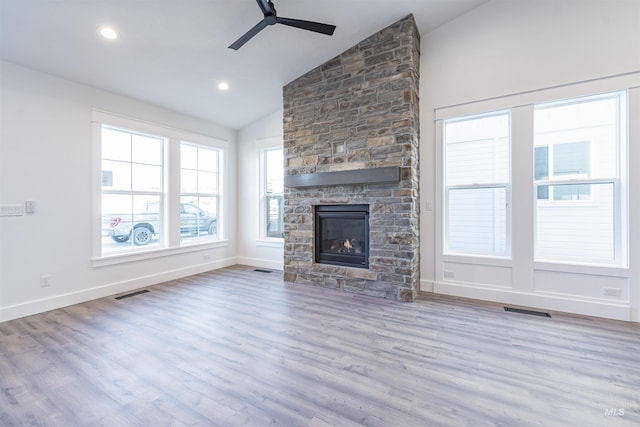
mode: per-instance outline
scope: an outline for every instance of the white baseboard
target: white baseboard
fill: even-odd
[[[6,321],[68,306],[141,288],[188,276],[222,268],[237,264],[237,259],[233,257],[228,259],[213,261],[183,268],[140,277],[67,294],[57,295],[52,297],[0,308],[0,322]]]
[[[283,269],[283,261],[276,261],[245,257],[237,257],[236,259],[238,264],[246,265],[254,267],[265,268],[273,270],[277,270],[282,271]]]
[[[435,282],[433,286],[433,293],[447,295],[528,307],[545,310],[563,312],[617,320],[632,321],[632,310],[629,304],[593,299],[579,298],[568,295],[517,292],[509,289],[485,288],[474,286],[444,282]]]
[[[507,289],[490,289],[460,284],[420,280],[420,291],[475,299],[547,310],[564,312],[618,320],[639,322],[630,306],[609,301],[571,298],[570,296],[515,292]],[[233,257],[151,275],[144,276],[80,291],[6,307],[0,308],[0,322],[6,321],[121,293],[126,292],[180,278],[238,264],[275,270],[283,270],[282,262],[243,257]]]
[[[420,280],[419,287],[419,291],[422,292],[429,292],[433,293],[434,291],[434,281],[430,280]]]

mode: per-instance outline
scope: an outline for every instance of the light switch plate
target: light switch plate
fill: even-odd
[[[26,202],[25,200],[25,213],[28,214],[34,214],[35,212],[35,201],[31,200],[27,200]]]

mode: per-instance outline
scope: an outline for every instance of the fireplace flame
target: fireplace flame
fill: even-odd
[[[352,245],[349,240],[345,240],[344,244],[343,244],[346,249],[348,250],[352,249],[353,246]]]

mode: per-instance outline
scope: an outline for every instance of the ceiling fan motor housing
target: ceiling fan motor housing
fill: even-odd
[[[274,5],[270,0],[268,3],[271,10],[270,13],[265,13],[264,16],[265,23],[268,25],[275,25],[277,22],[277,12]]]
[[[272,1],[256,0],[263,14],[263,19],[232,44],[228,47],[232,49],[237,50],[253,37],[259,32],[268,26],[274,25],[278,23],[293,27],[328,35],[332,35],[335,29],[334,25],[325,24],[297,19],[285,18],[278,18],[276,10]]]

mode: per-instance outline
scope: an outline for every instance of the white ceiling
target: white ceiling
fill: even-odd
[[[229,45],[264,17],[255,0],[0,0],[0,59],[18,64],[85,84],[135,98],[228,127],[238,129],[282,107],[282,86],[344,51],[372,34],[412,13],[423,35],[488,0],[278,0],[274,1],[279,16],[335,24],[337,28],[332,37],[281,25],[269,26],[237,51],[228,49]],[[97,34],[98,27],[109,24],[121,34],[117,41],[108,41]],[[220,80],[228,81],[232,88],[224,93],[215,89]]]

